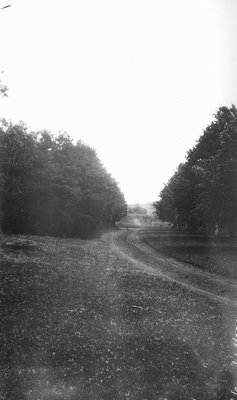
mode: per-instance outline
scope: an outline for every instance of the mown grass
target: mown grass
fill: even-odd
[[[156,250],[176,259],[176,260],[191,264],[203,270],[221,275],[230,278],[237,279],[237,240],[230,239],[226,237],[219,237],[219,238],[200,235],[184,234],[153,232],[145,232],[144,237],[144,241]]]
[[[19,237],[1,237],[0,256],[1,308],[0,399],[5,400],[108,400],[183,399],[210,400],[217,399],[220,392],[228,394],[232,384],[230,369],[232,350],[233,312],[201,296],[187,292],[183,288],[137,271],[133,265],[112,252],[109,245],[101,240],[88,241],[59,239],[47,237],[31,237],[37,246],[27,248],[6,246],[6,242],[19,241]],[[228,375],[223,381],[223,369]]]

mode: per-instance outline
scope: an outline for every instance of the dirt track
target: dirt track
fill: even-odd
[[[105,239],[110,241],[114,251],[118,253],[122,256],[131,261],[141,270],[151,275],[159,276],[163,279],[175,282],[185,287],[189,290],[203,294],[209,297],[228,304],[237,305],[237,284],[236,280],[225,278],[213,273],[205,272],[187,264],[179,262],[173,259],[158,253],[143,242],[138,234],[138,230],[132,229],[134,230],[122,230],[104,235]]]
[[[0,352],[0,399],[5,400],[47,400],[146,400],[211,400],[230,399],[237,381],[236,360],[236,308],[233,304],[202,293],[195,282],[190,291],[190,282],[185,287],[178,283],[178,272],[174,277],[175,266],[143,246],[133,231],[122,231],[115,233],[107,233],[103,238],[94,240],[62,239],[46,237],[26,237],[19,240],[33,239],[38,245],[29,250],[12,249],[3,244],[13,238],[2,237],[0,270],[1,280],[1,327],[2,346]]]

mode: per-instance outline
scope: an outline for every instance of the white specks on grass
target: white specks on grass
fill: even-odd
[[[70,400],[75,394],[77,390],[78,394],[78,387],[76,389],[74,386],[65,384],[62,380],[56,379],[53,375],[53,371],[47,368],[41,368],[30,368],[24,371],[26,375],[28,380],[31,381],[31,386],[26,393],[26,398],[29,400],[42,400],[46,399],[59,400]]]

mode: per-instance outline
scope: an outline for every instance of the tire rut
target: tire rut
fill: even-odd
[[[149,246],[141,241],[135,230],[126,231],[123,230],[104,235],[104,239],[109,242],[115,252],[135,265],[137,268],[145,273],[159,277],[163,280],[171,281],[180,285],[187,289],[209,297],[221,302],[232,305],[237,306],[237,280],[222,277],[216,274],[202,271],[188,264],[179,262],[169,257],[160,254]]]

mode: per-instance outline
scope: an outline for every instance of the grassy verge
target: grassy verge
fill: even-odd
[[[226,277],[237,279],[237,241],[230,240],[229,238],[221,238],[207,237],[199,235],[177,234],[146,232],[144,235],[144,241],[156,250],[180,261],[188,263],[208,272],[213,272]]]
[[[230,384],[228,372],[232,358],[231,338],[234,318],[231,310],[223,308],[204,297],[188,292],[174,284],[165,282],[137,271],[131,264],[112,253],[109,245],[101,240],[84,241],[34,237],[36,245],[28,248],[6,246],[6,242],[15,240],[11,237],[1,237],[1,255],[0,271],[1,285],[1,318],[0,399],[5,400],[87,400],[107,400],[183,399],[215,399],[218,393]],[[223,382],[222,371],[227,371],[227,378]]]

